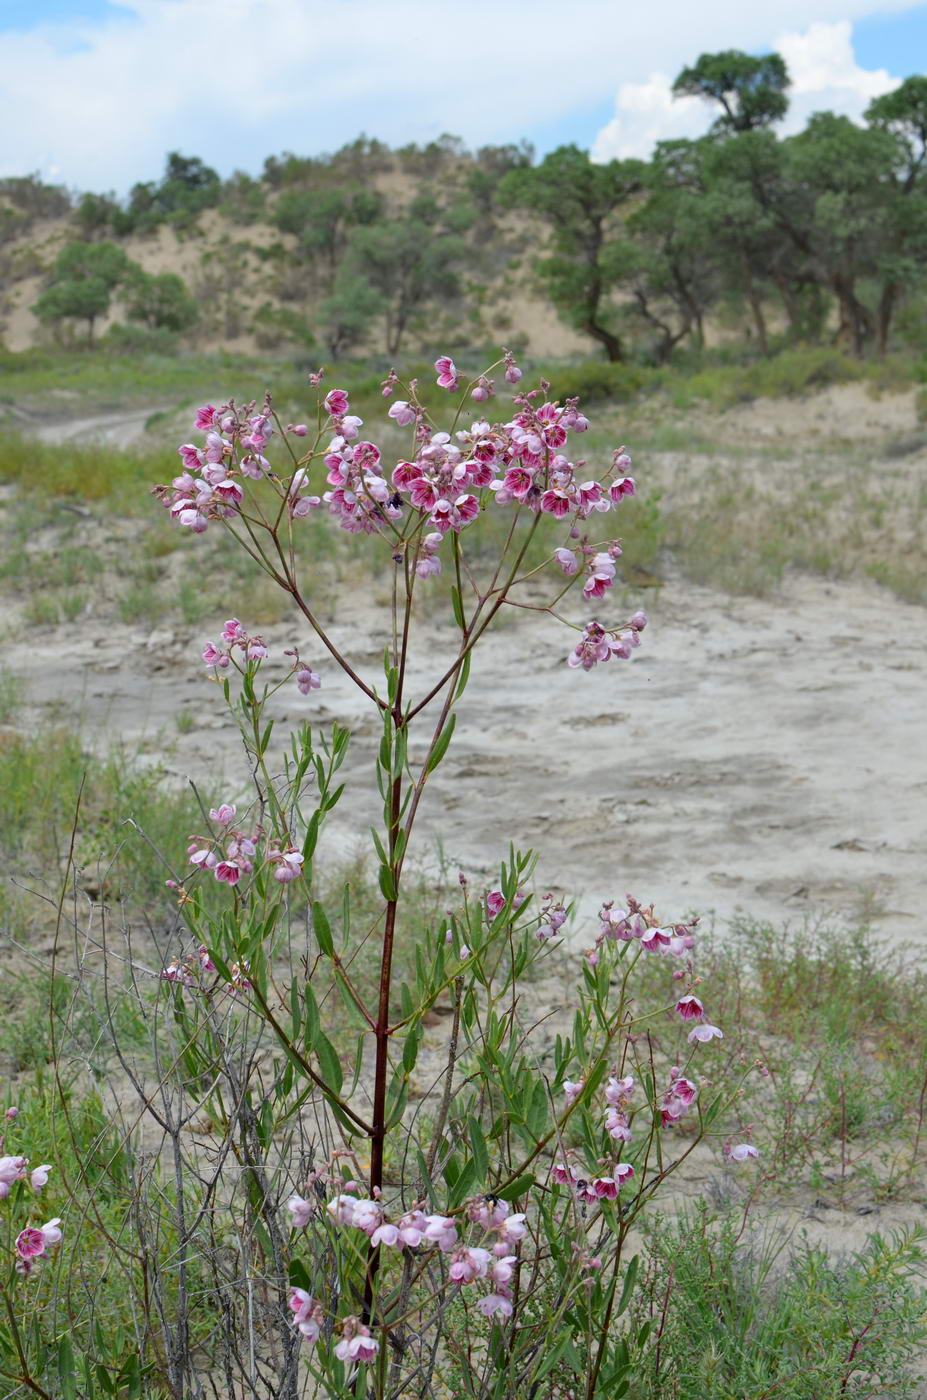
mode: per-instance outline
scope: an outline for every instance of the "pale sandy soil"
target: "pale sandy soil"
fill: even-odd
[[[696,910],[723,923],[741,914],[777,923],[866,915],[890,938],[927,946],[927,653],[927,610],[900,602],[871,581],[830,581],[796,572],[769,598],[734,597],[682,580],[670,569],[664,588],[627,595],[627,611],[643,603],[652,621],[633,660],[578,674],[565,665],[571,635],[552,620],[512,610],[487,639],[460,707],[453,757],[433,775],[419,821],[418,852],[430,864],[440,839],[447,861],[488,877],[512,841],[540,852],[538,880],[577,898],[583,915],[630,890],[670,915]],[[220,582],[203,580],[216,597],[215,616],[194,629],[175,622],[150,630],[84,614],[75,624],[17,630],[5,645],[4,664],[23,678],[38,720],[45,709],[82,716],[89,736],[125,738],[155,762],[169,745],[168,770],[205,781],[225,772],[231,797],[243,795],[234,733],[198,656],[230,611],[247,619],[247,599],[224,596]],[[718,422],[719,437],[749,443],[787,431],[796,445],[794,460],[747,463],[754,477],[802,479],[804,445],[816,435],[875,445],[916,428],[912,394],[871,399],[860,386],[848,384],[807,400],[743,405]],[[348,795],[330,823],[334,846],[349,852],[376,813],[370,764],[378,727],[363,698],[306,632],[284,623],[262,629],[276,654],[295,642],[323,673],[323,688],[306,701],[292,687],[277,697],[280,718],[345,723],[353,732]],[[334,635],[363,676],[376,685],[388,621],[382,602],[387,586],[365,584],[339,595]],[[452,645],[452,635],[426,614],[413,660],[412,689],[425,689]],[[43,436],[72,440],[142,431],[141,415],[127,414],[44,425]],[[696,478],[711,469],[711,461],[664,454],[652,467]],[[911,481],[921,478],[918,457],[901,459]],[[177,712],[193,716],[193,730],[178,734]],[[876,481],[888,465],[871,464]],[[589,933],[578,920],[577,941]]]
[[[539,882],[577,896],[583,914],[629,890],[670,915],[696,910],[725,922],[737,914],[781,923],[867,911],[885,934],[927,946],[926,824],[927,619],[922,609],[890,601],[874,586],[795,578],[775,600],[737,599],[672,581],[649,603],[652,622],[633,661],[578,674],[565,665],[569,636],[552,621],[521,618],[492,632],[460,707],[453,757],[433,775],[421,814],[418,851],[430,861],[439,837],[450,864],[487,877],[513,842],[540,851]],[[224,770],[232,797],[241,796],[234,731],[198,657],[204,640],[220,627],[226,607],[209,627],[147,630],[110,622],[37,630],[6,646],[4,663],[24,678],[37,721],[45,708],[81,716],[90,735],[125,738],[156,763],[169,745],[168,771],[207,782]],[[363,697],[307,637],[278,624],[263,631],[277,655],[295,641],[323,672],[323,688],[306,701],[292,688],[275,710],[281,719],[345,723],[355,734],[346,771],[357,783],[333,818],[334,845],[347,854],[376,815],[377,800],[369,796],[371,760],[379,729]],[[386,634],[385,613],[371,636],[371,613],[353,599],[353,619],[332,629],[352,661],[374,684]],[[424,688],[452,637],[429,621],[413,671],[413,692]],[[194,717],[193,731],[178,735],[175,716],[181,711]]]

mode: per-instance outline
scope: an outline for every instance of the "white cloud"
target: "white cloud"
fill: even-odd
[[[573,0],[567,12],[559,0],[472,0],[454,11],[426,0],[229,0],[116,0],[120,14],[108,22],[41,25],[26,33],[1,33],[3,110],[16,118],[0,124],[0,174],[59,168],[65,181],[78,187],[123,190],[134,180],[158,175],[167,148],[200,155],[226,173],[236,166],[256,169],[264,155],[285,149],[308,153],[330,150],[364,131],[393,143],[430,139],[448,129],[472,144],[509,141],[542,130],[569,130],[571,115],[607,101],[622,74],[631,108],[618,107],[633,128],[661,133],[680,113],[648,89],[704,51],[722,47],[763,48],[776,32],[796,33],[812,19],[824,25],[905,6],[905,0],[817,0],[809,16],[807,0],[701,0],[661,0],[647,7],[624,0]]]
[[[859,122],[871,99],[896,87],[901,80],[884,69],[866,70],[857,65],[853,49],[851,22],[844,20],[814,22],[805,31],[783,32],[768,46],[783,55],[792,80],[789,111],[779,130],[786,135],[801,130],[812,112],[829,109]],[[706,133],[717,113],[711,104],[697,98],[672,99],[672,79],[664,72],[654,72],[645,84],[627,83],[618,88],[615,117],[598,133],[591,151],[594,160],[648,156],[657,140],[698,137]]]
[[[865,70],[856,63],[852,42],[852,25],[845,21],[832,24],[814,23],[803,33],[783,33],[773,44],[785,60],[791,76],[790,109],[781,130],[788,133],[800,131],[813,111],[831,110],[859,121],[869,103],[876,97],[895,88],[901,80],[884,69]]]

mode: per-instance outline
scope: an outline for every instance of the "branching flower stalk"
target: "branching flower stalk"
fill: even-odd
[[[309,377],[318,395],[316,431],[279,420],[269,394],[261,404],[206,406],[196,416],[205,442],[181,446],[182,474],[156,491],[176,524],[197,534],[220,525],[292,600],[312,634],[313,657],[328,655],[371,705],[382,730],[374,767],[383,825],[372,833],[382,911],[360,941],[352,934],[349,889],[334,924],[322,900],[316,867],[319,833],[344,791],[338,779],[349,737],[338,725],[327,738],[304,725],[293,732],[281,761],[271,758],[270,700],[287,683],[309,700],[324,678],[293,645],[282,677],[264,680],[272,661],[263,638],[234,616],[202,654],[241,727],[257,801],[249,814],[226,802],[208,812],[209,829],[189,838],[190,878],[172,881],[194,948],[165,965],[193,1083],[225,1082],[243,1129],[258,1238],[266,1237],[269,1294],[280,1279],[282,1236],[275,1220],[274,1124],[295,1123],[308,1108],[327,1116],[325,1164],[290,1194],[289,1307],[312,1383],[336,1392],[399,1396],[409,1384],[453,1383],[484,1400],[535,1394],[563,1367],[580,1376],[587,1399],[611,1393],[632,1362],[618,1325],[634,1284],[623,1246],[638,1212],[735,1102],[743,1073],[723,1075],[711,1091],[699,1068],[723,1033],[705,1017],[693,961],[696,920],[665,925],[636,899],[602,905],[596,942],[584,957],[571,1020],[523,1014],[534,967],[568,956],[558,938],[570,911],[560,899],[530,891],[533,858],[510,848],[495,888],[475,891],[462,873],[457,899],[396,971],[400,934],[412,903],[405,884],[413,831],[430,777],[447,756],[476,650],[503,607],[528,608],[566,623],[575,636],[567,664],[581,671],[634,654],[648,619],[640,610],[618,624],[565,618],[563,600],[578,589],[590,611],[610,596],[622,543],[593,537],[593,526],[636,491],[624,447],[598,477],[569,452],[590,425],[575,400],[556,401],[545,382],[528,391],[509,352],[466,384],[447,355],[435,361],[438,387],[459,396],[450,432],[435,424],[417,387],[391,372],[382,386],[393,424],[409,431],[408,457],[388,466],[340,388],[321,393],[322,372]],[[381,679],[364,674],[347,647],[320,620],[299,562],[298,534],[318,511],[389,556],[394,580]],[[451,658],[433,660],[430,679],[413,680],[417,595],[447,567],[455,641]],[[227,1049],[258,1018],[283,1053],[260,1112]],[[432,1090],[410,1118],[406,1110],[427,1016],[451,992],[452,1035]],[[655,957],[685,987],[641,1001],[634,989],[641,963]],[[333,995],[361,1027],[359,1049],[346,1063],[330,1037]],[[291,970],[290,919],[302,901],[314,938],[300,978]],[[492,515],[507,517],[503,543],[489,561],[468,543]],[[499,422],[486,417],[499,369],[514,396]],[[695,1127],[686,1149],[666,1155],[660,1143],[685,1118]],[[373,932],[377,966],[372,993],[362,975]],[[217,912],[206,878],[228,890],[228,904]],[[671,1045],[679,1023],[689,1032],[685,1056]],[[732,1161],[756,1152],[750,1144],[728,1145]]]

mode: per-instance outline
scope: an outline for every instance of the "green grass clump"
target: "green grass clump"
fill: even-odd
[[[862,1249],[835,1260],[821,1248],[800,1239],[784,1245],[758,1228],[744,1228],[742,1211],[714,1216],[704,1204],[670,1222],[659,1219],[648,1232],[642,1285],[631,1307],[636,1325],[650,1324],[649,1339],[638,1358],[629,1395],[634,1400],[684,1400],[695,1395],[711,1400],[774,1396],[779,1400],[847,1400],[880,1395],[899,1397],[914,1395],[919,1381],[910,1373],[914,1349],[927,1341],[927,1298],[922,1288],[924,1231],[916,1230],[889,1238],[874,1234]]]
[[[94,502],[102,501],[119,510],[129,509],[150,508],[152,502],[146,502],[145,494],[152,484],[177,473],[170,452],[153,446],[122,448],[105,444],[51,444],[13,434],[3,434],[0,438],[0,483],[12,483],[27,495]]]
[[[748,366],[730,366],[706,369],[685,377],[671,378],[667,389],[675,406],[683,409],[699,399],[722,411],[743,402],[765,397],[777,398],[804,394],[833,384],[849,382],[867,377],[867,365],[833,349],[817,348],[785,351],[773,357],[758,360]]]

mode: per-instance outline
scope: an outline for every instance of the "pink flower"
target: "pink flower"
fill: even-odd
[[[613,502],[617,503],[627,496],[633,496],[636,492],[636,484],[633,478],[629,477],[622,477],[612,483],[609,489],[609,495]]]
[[[383,1223],[383,1210],[378,1201],[368,1198],[355,1200],[351,1224],[370,1235]]]
[[[335,1222],[341,1225],[349,1225],[353,1223],[353,1216],[354,1208],[357,1203],[357,1198],[350,1194],[344,1193],[337,1196],[327,1204],[326,1210]]]
[[[240,882],[241,874],[241,867],[237,861],[229,860],[222,860],[215,865],[215,876],[218,881],[227,883],[233,886]]]
[[[430,1215],[425,1217],[426,1224],[424,1234],[426,1238],[436,1244],[439,1250],[443,1252],[449,1252],[455,1249],[458,1241],[456,1221],[452,1218],[435,1215]]]
[[[370,1362],[375,1358],[379,1349],[379,1343],[371,1335],[368,1328],[353,1317],[349,1317],[344,1320],[342,1339],[334,1348],[335,1355],[342,1361]]]
[[[509,1297],[500,1293],[493,1293],[480,1298],[476,1304],[476,1308],[488,1318],[498,1312],[504,1317],[511,1317],[513,1313],[513,1304]]]
[[[295,1287],[290,1290],[289,1305],[293,1312],[293,1322],[303,1337],[312,1345],[320,1334],[324,1315],[320,1304],[304,1290]]]
[[[572,551],[563,547],[554,550],[553,557],[558,563],[565,574],[570,575],[576,574],[579,566],[576,554]]]
[[[19,1111],[18,1107],[14,1105],[7,1109],[4,1115],[7,1121],[13,1121],[18,1115]]]
[[[32,1260],[44,1254],[47,1249],[61,1241],[60,1218],[55,1218],[42,1227],[26,1227],[18,1236],[15,1242],[15,1248],[21,1259],[29,1266]]]
[[[629,1075],[620,1080],[613,1076],[609,1078],[605,1090],[605,1098],[607,1103],[615,1107],[622,1107],[627,1103],[634,1091],[634,1081],[633,1076]]]
[[[524,1213],[508,1215],[497,1227],[501,1236],[508,1242],[516,1242],[524,1238],[527,1233],[526,1218]]]
[[[195,429],[207,429],[211,428],[214,422],[216,414],[216,410],[213,405],[207,404],[197,410],[194,425]]]
[[[417,1248],[424,1238],[427,1222],[422,1210],[414,1209],[403,1216],[398,1223],[399,1247]]]
[[[751,1158],[759,1158],[759,1151],[753,1144],[743,1143],[733,1146],[725,1145],[724,1150],[725,1157],[736,1162],[742,1162]]]
[[[701,1043],[707,1043],[714,1038],[723,1039],[723,1032],[716,1026],[706,1023],[695,1026],[689,1033],[687,1038],[690,1043],[698,1042]]]
[[[326,410],[331,416],[341,417],[347,414],[349,409],[349,400],[347,392],[342,389],[331,389],[323,402]]]
[[[566,1107],[569,1108],[581,1092],[584,1086],[584,1080],[577,1081],[565,1080],[563,1086]]]
[[[540,508],[544,512],[553,514],[557,518],[562,518],[571,510],[571,501],[566,492],[557,488],[550,488],[543,493],[540,500]]]
[[[467,1284],[486,1275],[491,1256],[488,1250],[478,1247],[462,1247],[454,1251],[447,1275],[452,1282]]]
[[[434,367],[438,375],[437,382],[438,386],[453,391],[459,389],[458,371],[452,359],[448,356],[441,356],[435,362]]]
[[[518,1262],[516,1255],[506,1255],[495,1260],[490,1269],[490,1276],[497,1288],[503,1288],[511,1282]]]
[[[390,1223],[383,1223],[374,1230],[370,1236],[371,1246],[381,1245],[392,1248],[403,1247],[398,1226]]]
[[[237,810],[235,805],[224,803],[217,808],[212,808],[209,813],[210,819],[224,826],[229,825],[236,815]]]
[[[308,1225],[313,1217],[315,1210],[314,1204],[295,1193],[286,1201],[286,1207],[291,1213],[293,1217],[293,1228],[300,1229]]]
[[[31,1170],[30,1177],[30,1184],[33,1190],[37,1192],[48,1183],[48,1175],[52,1168],[51,1164],[43,1164]]]
[[[274,873],[274,879],[281,883],[287,883],[295,879],[301,874],[304,857],[301,852],[293,850],[283,853],[278,853],[276,857],[272,857],[277,863],[277,867]]]
[[[228,667],[229,663],[229,659],[228,655],[218,650],[210,640],[206,645],[202,653],[202,658],[206,665],[222,668]]]
[[[2,1156],[0,1160],[0,1199],[5,1198],[9,1193],[16,1181],[23,1179],[26,1174],[27,1159],[23,1156]]]
[[[321,684],[321,677],[309,667],[304,665],[297,671],[296,678],[297,687],[303,695],[308,695],[312,689],[320,688]]]
[[[634,1176],[634,1169],[632,1165],[628,1163],[617,1163],[613,1173],[614,1179],[619,1187],[623,1185]]]
[[[704,1007],[699,998],[692,993],[680,998],[675,1007],[676,1012],[684,1019],[696,1019],[704,1015]]]
[[[414,408],[406,401],[395,401],[388,411],[388,417],[394,420],[398,426],[402,427],[407,426],[415,422],[416,416]]]

